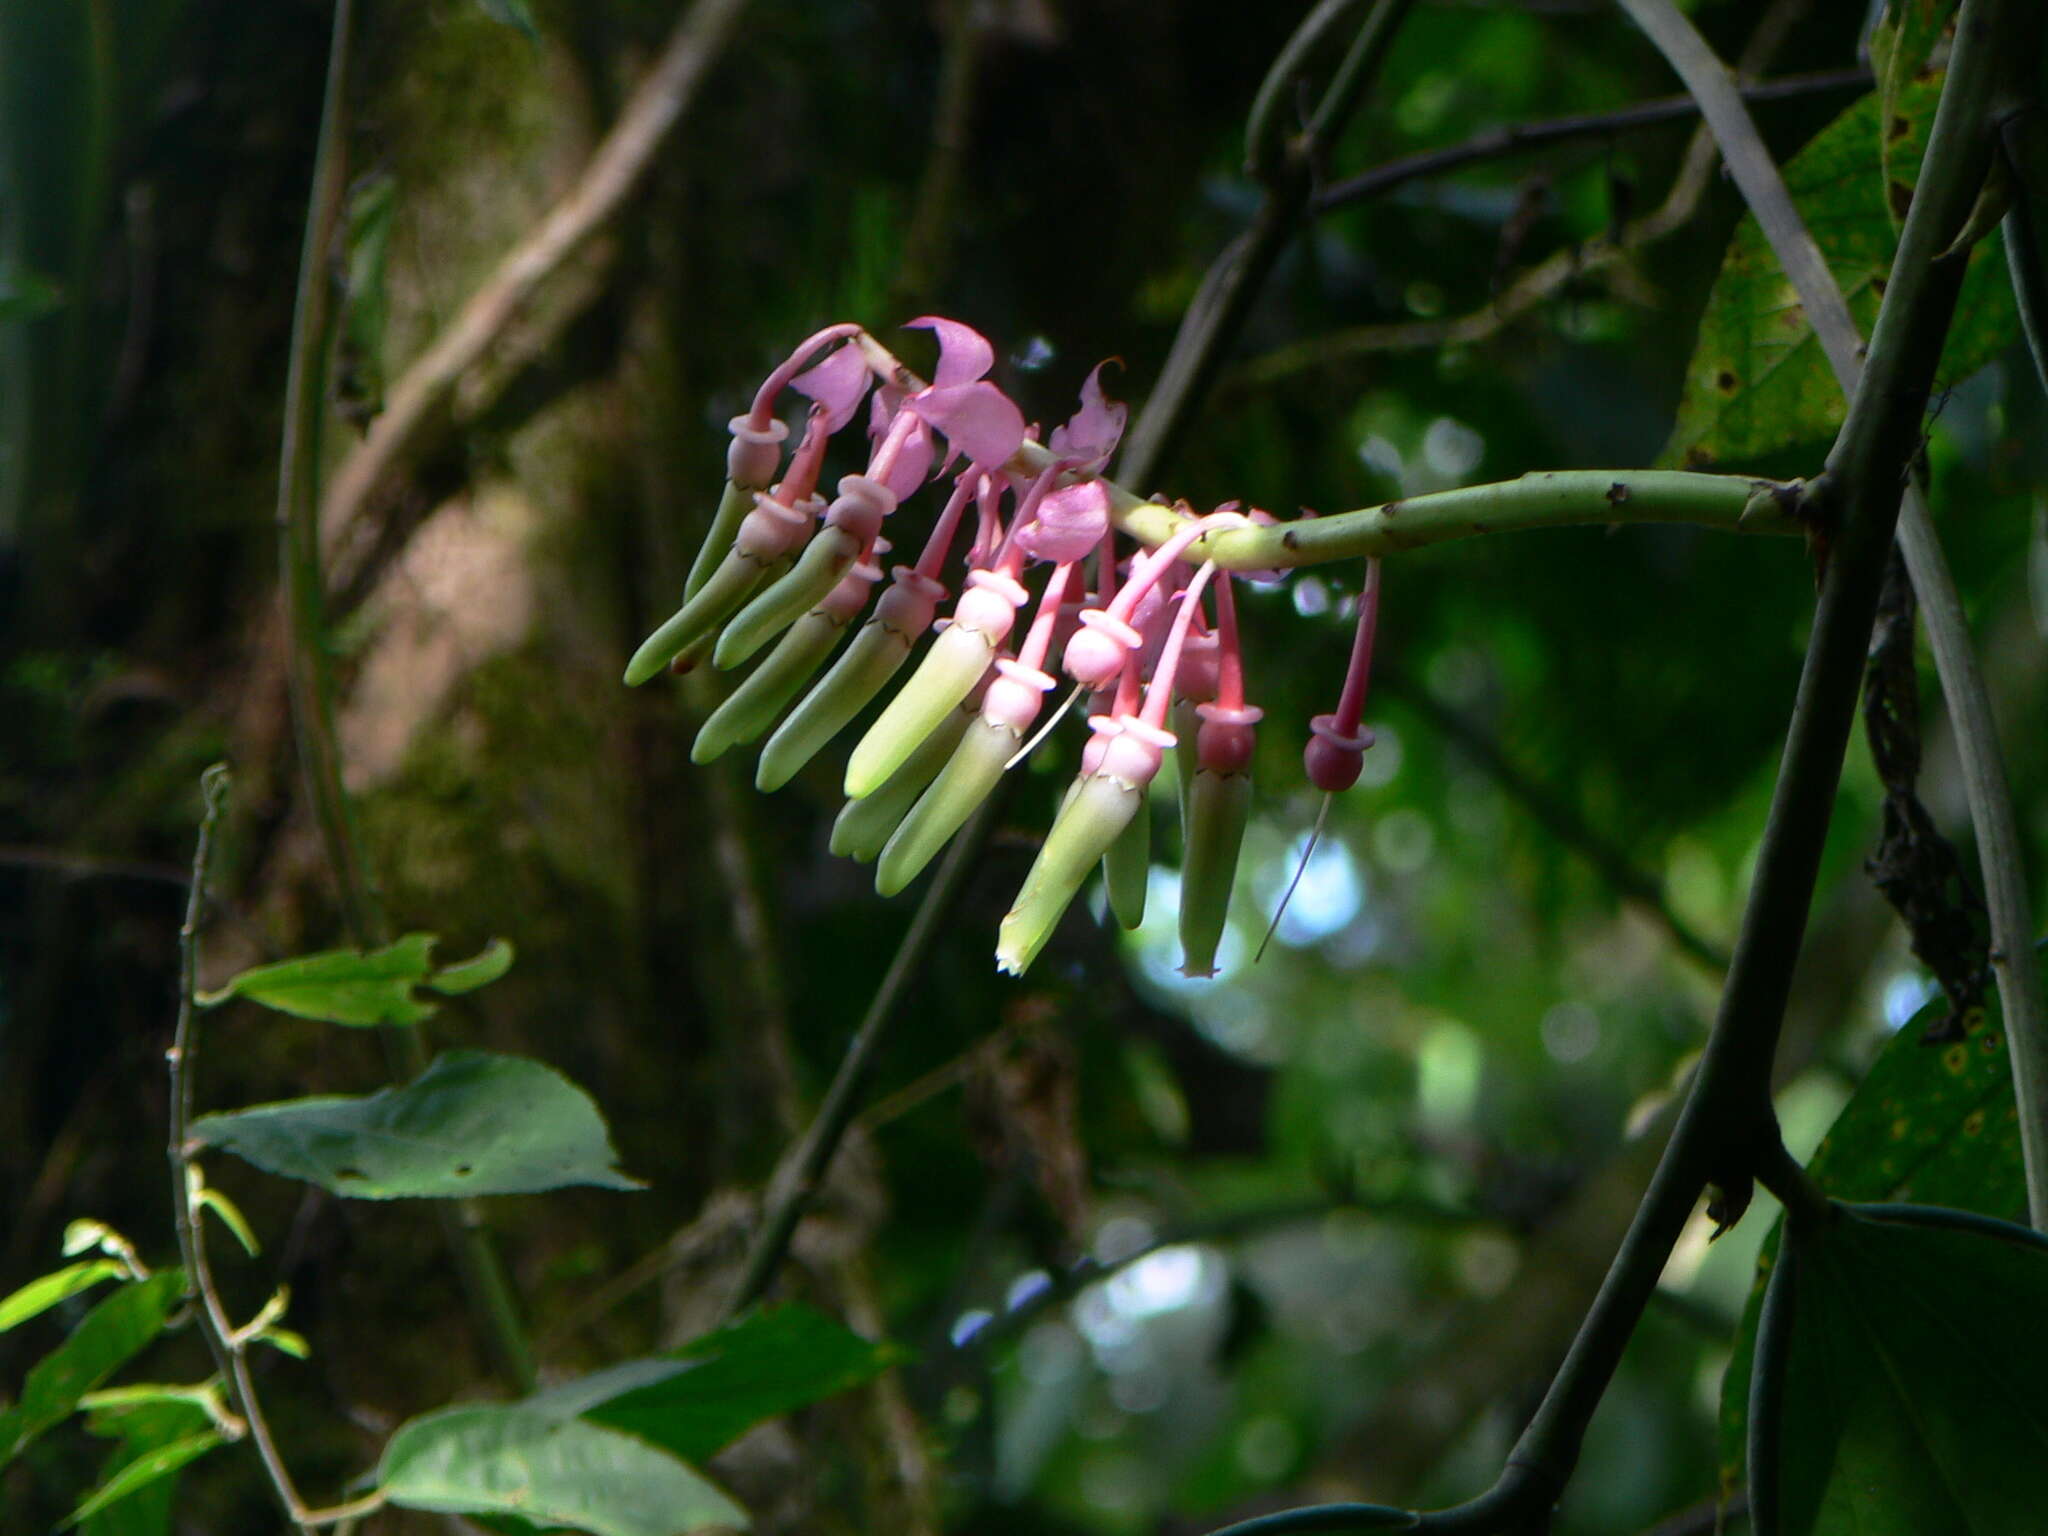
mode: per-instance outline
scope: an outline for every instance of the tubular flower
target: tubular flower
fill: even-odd
[[[1146,794],[1172,751],[1186,853],[1179,918],[1186,974],[1212,975],[1248,810],[1256,707],[1247,701],[1233,586],[1192,546],[1208,532],[1257,521],[1230,504],[1204,517],[1187,510],[1164,542],[1121,559],[1113,513],[1132,500],[1102,478],[1125,428],[1126,408],[1104,395],[1100,365],[1084,380],[1077,409],[1039,444],[1027,440],[1024,414],[991,379],[995,348],[960,322],[926,316],[912,325],[935,333],[940,358],[931,383],[916,379],[857,325],[834,325],[812,335],[763,380],[747,413],[733,419],[725,485],[678,610],[633,655],[625,680],[635,686],[709,652],[726,669],[767,653],[701,726],[691,754],[700,763],[765,735],[756,781],[766,791],[785,785],[910,667],[854,748],[844,776],[848,801],[832,828],[832,851],[877,864],[877,889],[891,895],[915,879],[1019,760],[1056,727],[1080,693],[1091,694],[1080,770],[999,933],[998,967],[1021,975],[1099,863],[1119,922],[1140,923],[1152,855]],[[1361,607],[1361,634],[1338,710],[1313,722],[1308,774],[1324,788],[1349,786],[1370,733],[1359,726],[1378,590],[1375,565]],[[935,477],[951,483],[915,560],[882,575],[889,530]],[[819,491],[828,442],[864,414],[867,441],[862,471],[842,476],[829,499]],[[806,402],[795,447],[780,411],[791,393]],[[1072,694],[1047,716],[1058,671],[1074,680]]]

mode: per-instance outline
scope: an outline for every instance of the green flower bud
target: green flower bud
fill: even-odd
[[[757,787],[765,792],[781,788],[880,691],[908,659],[914,637],[891,627],[879,614],[867,621],[825,677],[807,694],[769,740],[761,754],[756,779]]]
[[[1126,929],[1135,929],[1143,923],[1149,876],[1151,837],[1151,816],[1142,802],[1128,824],[1103,856],[1103,868],[1109,907],[1119,925]]]
[[[692,746],[691,758],[699,764],[708,763],[734,745],[756,739],[821,666],[844,633],[848,620],[815,608],[786,631],[772,652],[703,723]]]
[[[823,600],[853,565],[861,544],[843,529],[828,525],[806,544],[793,569],[758,594],[723,628],[714,655],[714,665],[727,670],[745,661]]]
[[[906,887],[939,852],[993,790],[1022,740],[1021,732],[976,713],[942,771],[891,836],[878,861],[876,887],[879,894],[892,897]]]
[[[1224,930],[1252,794],[1252,780],[1248,773],[1223,774],[1204,769],[1195,773],[1189,787],[1184,832],[1185,848],[1180,897],[1179,928],[1183,952],[1182,973],[1193,978],[1215,975],[1215,958]]]
[[[1090,872],[1134,818],[1143,800],[1144,790],[1103,772],[1083,779],[1054,822],[1014,904],[1001,923],[996,955],[999,971],[1021,976],[1040,952]]]
[[[685,587],[685,599],[696,594],[731,551],[739,526],[753,505],[753,494],[728,480],[706,536],[693,562]]]
[[[905,816],[945,766],[971,723],[978,717],[978,703],[966,702],[952,711],[879,787],[863,798],[849,800],[835,821],[829,845],[833,853],[863,862],[875,859]]]
[[[858,800],[876,792],[989,671],[997,644],[981,632],[955,622],[939,635],[908,682],[899,690],[853,751],[846,772],[845,790],[849,797]]]
[[[737,550],[728,552],[713,574],[685,601],[682,607],[638,648],[624,673],[626,686],[639,686],[662,672],[672,660],[706,638],[742,604],[764,576],[764,566]]]

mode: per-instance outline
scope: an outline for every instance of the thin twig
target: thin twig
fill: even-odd
[[[67,879],[86,878],[128,879],[183,888],[187,883],[187,873],[171,865],[119,859],[23,845],[0,845],[0,866],[45,872]]]
[[[169,1084],[168,1151],[175,1230],[190,1296],[198,1301],[198,1325],[238,1415],[246,1426],[273,1492],[288,1521],[305,1530],[305,1506],[271,1434],[246,1360],[246,1345],[227,1316],[210,1268],[201,1216],[193,1197],[193,1151],[189,1144],[198,1057],[197,1005],[198,945],[215,834],[231,783],[226,767],[217,763],[201,776],[202,814],[179,943],[180,965],[179,996],[172,1044],[166,1054]]]
[[[1977,661],[1963,607],[1918,483],[1908,483],[1896,535],[1921,609],[1957,743],[1985,889],[1994,973],[1999,987],[2018,1103],[2030,1214],[2034,1226],[2048,1230],[2048,1015],[2038,969],[2028,960],[2033,931],[2023,849],[1986,684]],[[1840,289],[1745,108],[1719,61],[1666,0],[1623,0],[1701,101],[1703,114],[1721,146],[1724,159],[1775,252],[1846,396],[1853,396],[1864,371],[1863,340]]]
[[[318,518],[321,445],[329,351],[328,271],[346,184],[342,115],[346,99],[352,0],[337,0],[287,364],[276,518],[289,636],[286,655],[292,718],[309,800],[326,860],[335,880],[342,923],[353,945],[366,949],[389,937],[353,821],[342,774],[326,636],[326,590]],[[537,1378],[511,1287],[474,1201],[442,1202],[438,1214],[473,1309],[509,1382],[523,1393]],[[416,1027],[380,1031],[394,1075],[415,1078],[427,1066],[427,1049]]]
[[[1358,174],[1329,184],[1311,200],[1309,212],[1316,217],[1382,195],[1415,181],[1433,178],[1475,164],[1527,153],[1543,147],[1588,138],[1604,138],[1632,130],[1695,119],[1701,114],[1697,102],[1687,94],[1642,102],[1609,111],[1573,114],[1503,126],[1477,134],[1460,143],[1397,158]],[[1800,99],[1817,94],[1868,88],[1873,80],[1867,68],[1848,68],[1740,84],[1737,88],[1746,102],[1761,103]]]
[[[444,430],[457,389],[551,278],[624,207],[696,94],[749,0],[695,0],[681,16],[652,69],[634,92],[573,187],[501,261],[454,318],[389,389],[383,411],[336,469],[322,504],[320,524],[336,589],[351,590],[377,542],[374,501],[401,466],[417,459]]]
[[[983,836],[997,802],[992,796],[956,836],[917,909],[803,1139],[791,1148],[769,1184],[769,1210],[746,1256],[739,1279],[725,1309],[730,1318],[766,1294],[794,1236],[798,1222],[823,1181],[838,1148],[858,1112],[860,1096],[897,1009],[979,855]]]
[[[1282,250],[1298,230],[1324,155],[1370,87],[1413,0],[1376,0],[1306,129],[1279,150],[1268,152],[1255,142],[1251,147],[1259,162],[1266,189],[1252,224],[1213,261],[1181,323],[1152,394],[1124,442],[1119,463],[1126,478],[1141,485],[1151,482],[1177,434],[1186,427]],[[1329,0],[1307,18],[1270,78],[1285,78],[1289,89],[1306,61],[1287,64],[1298,42],[1302,53],[1348,8],[1346,0]],[[1267,137],[1285,106],[1262,90],[1263,116],[1255,109],[1254,134]]]
[[[1567,1484],[1583,1437],[1674,1246],[1708,1183],[1739,1189],[1779,1139],[1770,1096],[1771,1070],[1854,715],[1860,674],[1909,460],[1959,290],[1962,263],[1941,256],[1965,224],[1991,155],[1998,97],[2014,69],[2035,56],[2023,32],[2030,18],[2017,0],[1963,0],[1949,70],[1916,191],[1893,263],[1865,369],[1829,462],[1828,482],[1840,506],[1780,769],[1720,1009],[1670,1141],[1595,1300],[1542,1402],[1493,1488],[1465,1505],[1413,1518],[1408,1528],[1440,1535],[1537,1529]],[[1712,80],[1693,80],[1704,45],[1666,0],[1620,0],[1709,106],[1727,71],[1712,60]],[[1343,1529],[1342,1505],[1291,1511],[1233,1528],[1244,1533]]]

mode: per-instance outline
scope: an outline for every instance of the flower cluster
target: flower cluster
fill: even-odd
[[[749,412],[732,420],[726,488],[677,612],[638,649],[624,674],[629,686],[693,666],[707,653],[721,669],[767,654],[702,726],[692,748],[699,763],[765,735],[756,780],[764,791],[781,787],[890,684],[929,631],[937,635],[851,752],[833,851],[876,864],[878,890],[895,894],[942,850],[1030,745],[1062,673],[1090,699],[1081,768],[1000,931],[997,963],[1015,975],[1027,969],[1093,868],[1103,865],[1111,908],[1126,927],[1142,921],[1150,853],[1145,798],[1169,751],[1176,755],[1184,847],[1180,929],[1187,975],[1212,975],[1249,808],[1256,707],[1248,703],[1231,575],[1186,557],[1203,533],[1253,521],[1234,507],[1185,518],[1162,545],[1122,558],[1111,514],[1116,493],[1102,475],[1122,435],[1127,409],[1103,395],[1100,366],[1084,382],[1077,411],[1038,446],[1015,403],[987,378],[995,353],[984,337],[957,321],[929,317],[911,323],[936,334],[940,356],[932,383],[916,380],[855,325],[834,325],[809,338],[761,384]],[[1378,589],[1376,569],[1361,605],[1358,650],[1337,712],[1316,718],[1306,760],[1312,780],[1327,790],[1349,787],[1371,735],[1359,725]],[[929,481],[951,483],[914,563],[898,564],[869,612],[898,508]],[[830,501],[818,489],[828,440],[862,413],[870,445],[864,472],[842,476]],[[793,451],[777,407],[790,390],[810,403]],[[948,614],[939,614],[964,536],[963,576]]]

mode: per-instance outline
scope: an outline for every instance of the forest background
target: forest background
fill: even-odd
[[[396,932],[435,931],[451,958],[511,940],[511,974],[440,1009],[434,1042],[535,1055],[589,1091],[640,1191],[499,1197],[484,1214],[548,1379],[701,1333],[736,1283],[778,1154],[809,1119],[925,890],[885,903],[827,846],[839,757],[761,798],[745,752],[693,766],[689,735],[725,686],[715,673],[628,693],[619,667],[674,600],[723,475],[724,423],[797,337],[850,318],[928,364],[905,319],[943,312],[996,338],[999,379],[1037,419],[1062,420],[1089,367],[1142,405],[1217,253],[1277,202],[1246,161],[1246,117],[1297,8],[1022,0],[922,5],[706,0],[691,12],[674,128],[605,218],[449,377],[330,555],[323,627],[361,874],[339,878],[293,730],[277,521],[294,313],[334,18],[329,4],[108,0],[0,7],[0,1173],[0,1294],[55,1266],[66,1222],[89,1214],[170,1257],[163,1072],[201,770],[231,762],[200,981],[353,938],[352,881]],[[1704,1037],[1752,868],[1814,603],[1803,543],[1683,527],[1590,527],[1477,538],[1389,558],[1365,779],[1339,799],[1272,947],[1251,961],[1319,808],[1298,767],[1308,719],[1336,702],[1362,561],[1249,594],[1247,666],[1264,709],[1258,799],[1220,980],[1179,978],[1167,846],[1147,926],[1126,935],[1084,902],[1024,981],[996,977],[992,938],[1077,751],[1056,741],[1030,762],[940,910],[844,1150],[795,1239],[781,1289],[906,1352],[882,1379],[749,1438],[710,1466],[765,1530],[1182,1533],[1315,1496],[1449,1503],[1488,1481],[1579,1321],[1657,1155],[1663,1111]],[[1683,106],[1608,120],[1677,89],[1666,64],[1612,6],[1575,0],[1418,0],[1314,175],[1219,361],[1133,489],[1326,513],[1538,469],[1647,465],[1699,443],[1682,406],[1704,307],[1743,206]],[[572,187],[674,41],[677,8],[652,0],[360,6],[339,108],[331,361],[312,461],[345,466],[502,261]],[[492,1386],[499,1362],[425,1204],[345,1201],[223,1162],[215,1175],[267,1243],[222,1279],[244,1314],[282,1281],[312,1361],[261,1360],[265,1403],[307,1482],[339,1490],[405,1418]],[[2030,871],[2048,854],[2048,452],[2042,392],[2008,313],[1934,401],[1926,446],[1933,507],[1988,674]],[[1725,1236],[1689,1227],[1589,1437],[1558,1531],[1626,1534],[1734,1491],[1718,1436],[1722,1378],[1772,1201]],[[1805,1158],[1894,1032],[1945,1008],[1868,873],[1887,792],[1860,733],[1849,755],[1780,1062],[1780,1118]],[[1692,10],[1710,43],[1774,90],[1752,106],[1781,164],[1869,90],[1853,6],[1726,0]],[[389,1071],[370,1032],[281,1026],[250,1011],[211,1022],[205,1107],[379,1087]],[[268,1493],[235,1453],[183,1473],[177,1530],[269,1530]],[[6,1473],[5,1504],[52,1524],[94,1478],[104,1445],[53,1436]],[[1976,876],[1953,741],[1926,663],[1922,797]],[[1810,474],[1833,431],[1824,413],[1754,453],[1718,437],[1744,474]],[[1523,122],[1600,119],[1356,186],[1345,178]],[[17,1382],[51,1336],[0,1334],[0,1383]],[[2015,1172],[1983,1208],[2014,1218]],[[1085,1289],[1084,1256],[1122,1268]]]

